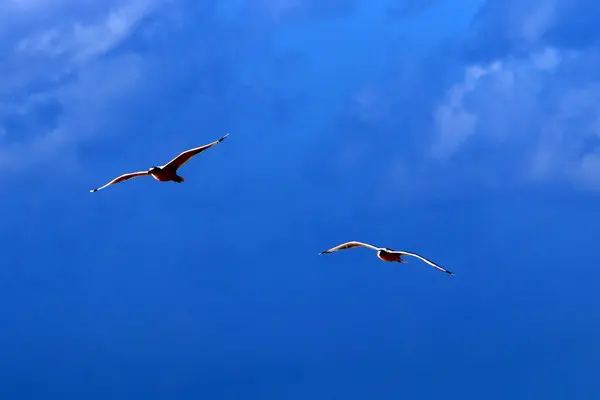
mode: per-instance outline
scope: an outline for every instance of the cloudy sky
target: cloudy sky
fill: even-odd
[[[600,231],[600,129],[600,5],[594,0],[105,0],[8,0],[0,9],[0,341],[0,394],[1,398],[144,399],[440,399],[591,399],[600,396],[596,370],[600,359],[600,298],[596,243]],[[180,185],[141,178],[92,194],[88,191],[123,173],[161,165],[185,149],[214,141],[229,131],[228,140],[197,157],[179,172],[187,181]],[[457,273],[449,277],[413,259],[402,265],[382,263],[364,248],[320,257],[316,253],[350,239],[419,252]]]

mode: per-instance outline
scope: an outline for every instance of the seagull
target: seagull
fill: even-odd
[[[183,182],[185,179],[177,174],[177,170],[190,160],[191,158],[204,151],[216,145],[229,136],[229,132],[221,138],[213,142],[206,145],[188,150],[183,152],[166,164],[162,166],[153,166],[147,171],[142,171],[124,174],[114,179],[105,185],[89,191],[92,192],[96,192],[111,185],[137,177],[150,175],[155,179],[161,182],[173,181],[179,183]]]
[[[377,251],[378,258],[386,262],[394,262],[407,263],[401,256],[412,256],[420,259],[430,265],[443,272],[453,275],[455,274],[445,269],[431,261],[415,253],[395,250],[388,248],[381,248],[368,244],[356,241],[351,241],[339,245],[318,254],[320,255],[332,253],[336,251],[358,247],[365,247]]]

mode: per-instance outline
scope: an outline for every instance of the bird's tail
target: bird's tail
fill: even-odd
[[[184,182],[185,180],[186,179],[182,177],[177,175],[174,179],[175,182],[180,183]]]

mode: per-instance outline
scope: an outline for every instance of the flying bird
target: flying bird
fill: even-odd
[[[455,274],[445,269],[433,262],[415,253],[395,250],[388,248],[381,248],[368,244],[356,241],[351,241],[339,245],[323,252],[319,253],[319,255],[332,253],[336,251],[358,247],[365,247],[377,251],[378,258],[387,262],[394,262],[407,263],[401,256],[412,256],[418,258],[441,271],[453,275]]]
[[[148,170],[124,174],[114,179],[105,185],[89,191],[92,192],[96,192],[109,186],[112,185],[141,176],[151,176],[155,179],[161,182],[173,181],[179,183],[183,182],[185,179],[177,174],[177,170],[190,160],[191,158],[223,141],[230,134],[228,133],[216,141],[203,146],[191,149],[183,152],[166,164],[162,166],[153,166]]]

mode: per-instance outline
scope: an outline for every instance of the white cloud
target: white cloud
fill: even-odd
[[[560,61],[560,54],[556,49],[548,48],[540,52],[535,53],[531,56],[531,60],[534,67],[539,70],[553,70],[559,65]]]
[[[137,23],[157,6],[159,2],[152,0],[130,0],[120,4],[118,7],[110,9],[106,15],[102,15],[89,23],[84,23],[77,21],[71,21],[54,26],[37,34],[23,38],[17,45],[17,49],[22,52],[42,54],[50,56],[55,56],[67,53],[72,55],[72,61],[81,62],[102,54],[118,44],[129,35]]]
[[[584,155],[580,161],[575,167],[576,168],[573,172],[575,179],[584,186],[590,188],[597,190],[600,189],[600,149],[596,149],[595,152]]]
[[[68,150],[80,141],[91,137],[102,128],[102,123],[112,115],[105,110],[127,97],[134,91],[144,67],[142,60],[134,53],[124,53],[114,57],[102,58],[134,32],[136,26],[147,16],[157,11],[167,0],[107,0],[103,2],[77,0],[13,1],[0,10],[0,48],[7,49],[4,62],[0,67],[3,79],[0,83],[0,141],[0,165],[4,168],[21,169],[49,161],[55,162],[59,153],[62,161],[69,158]],[[56,104],[52,117],[42,115],[46,103]]]
[[[536,4],[531,12],[527,14],[527,16],[522,24],[518,25],[519,36],[524,40],[531,43],[535,43],[543,35],[554,20],[556,16],[556,2],[552,0],[541,0]]]
[[[432,155],[441,160],[447,160],[459,153],[467,143],[483,144],[488,150],[492,145],[497,154],[504,154],[503,162],[526,166],[526,170],[520,170],[521,177],[539,180],[566,180],[589,187],[600,188],[600,84],[594,71],[599,65],[600,54],[593,52],[562,51],[554,48],[546,48],[523,58],[507,58],[489,64],[469,67],[465,72],[464,80],[452,87],[434,113],[436,128]]]
[[[305,0],[258,0],[252,7],[258,6],[259,9],[264,12],[271,18],[275,20],[279,20],[287,16],[291,13],[302,11],[306,7]]]
[[[477,66],[469,67],[466,71],[464,81],[451,88],[447,95],[446,102],[437,109],[434,117],[438,127],[438,135],[437,142],[434,146],[433,153],[440,158],[444,158],[455,152],[460,145],[466,141],[476,128],[477,120],[477,115],[466,109],[463,103],[466,96],[477,89],[480,79],[490,74],[494,74],[502,70],[502,65],[497,62],[485,67]]]

